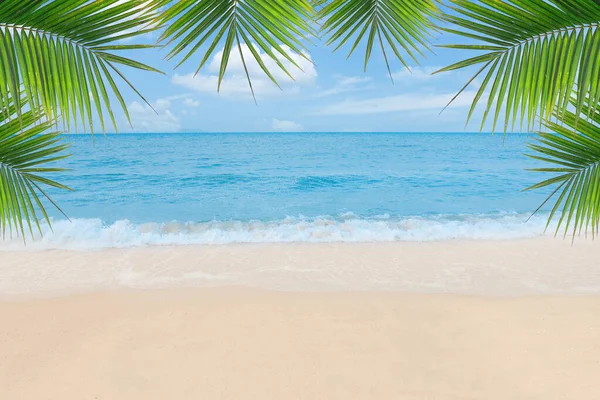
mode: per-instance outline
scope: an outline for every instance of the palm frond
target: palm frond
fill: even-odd
[[[519,118],[529,131],[533,130],[537,121],[547,121],[554,115],[560,116],[566,112],[571,95],[575,91],[577,98],[575,112],[576,119],[589,117],[583,111],[585,98],[589,98],[594,105],[600,98],[600,2],[596,0],[476,0],[449,0],[450,4],[441,19],[455,26],[441,28],[447,32],[456,34],[470,40],[469,44],[446,45],[442,47],[475,51],[479,54],[443,68],[439,72],[454,70],[477,65],[481,67],[472,79],[479,77],[483,79],[468,116],[467,121],[471,118],[478,103],[485,102],[485,110],[481,129],[491,114],[494,131],[499,121],[503,126],[503,131],[514,130],[516,122]]]
[[[326,44],[335,45],[334,52],[348,42],[352,43],[348,56],[348,59],[364,40],[365,44],[364,70],[366,71],[374,46],[378,44],[383,54],[390,78],[392,77],[386,46],[388,46],[404,67],[409,68],[406,56],[418,64],[418,57],[424,55],[420,49],[429,47],[428,39],[434,29],[433,19],[438,13],[437,1],[431,0],[314,0],[315,6],[318,10],[318,20],[324,20],[320,31],[327,39]]]
[[[553,166],[533,169],[533,171],[553,174],[554,176],[528,188],[529,190],[552,186],[557,186],[553,192],[543,204],[558,196],[549,216],[548,224],[556,216],[560,215],[556,233],[563,227],[565,236],[571,228],[574,239],[576,234],[590,231],[594,237],[598,234],[600,226],[600,104],[596,103],[594,108],[586,99],[581,112],[590,119],[582,119],[571,111],[561,112],[557,117],[560,123],[554,122],[543,123],[553,133],[540,133],[537,141],[529,146],[534,153],[528,155],[535,159],[552,165]],[[573,98],[572,105],[578,104],[578,100]]]
[[[117,54],[121,51],[148,48],[154,45],[131,44],[120,42],[156,29],[154,22],[156,11],[161,2],[157,0],[5,0],[0,3],[0,107],[6,109],[9,101],[15,101],[17,118],[22,118],[21,90],[34,111],[40,109],[52,120],[59,116],[67,129],[71,130],[71,122],[75,121],[75,131],[79,121],[84,129],[94,132],[94,114],[98,117],[104,131],[105,114],[109,117],[116,130],[117,128],[110,98],[114,94],[129,119],[121,93],[115,81],[117,75],[124,79],[125,83],[135,90],[118,67],[125,66],[148,71],[158,71],[152,67]]]
[[[177,67],[191,58],[203,45],[207,46],[202,55],[196,74],[205,66],[212,55],[223,47],[218,77],[218,89],[219,91],[226,72],[232,51],[238,51],[242,61],[250,89],[254,96],[254,91],[243,49],[246,45],[251,56],[274,84],[279,85],[262,58],[272,59],[286,75],[294,79],[282,61],[286,60],[294,66],[301,69],[290,53],[294,52],[309,60],[303,40],[314,34],[310,24],[313,17],[313,8],[308,0],[182,0],[164,11],[157,20],[160,25],[172,22],[165,30],[159,40],[172,47],[166,57],[170,59],[178,55],[184,54]]]
[[[63,141],[58,133],[48,131],[54,125],[51,121],[45,120],[42,110],[30,110],[21,113],[21,117],[12,119],[0,118],[0,226],[3,240],[7,236],[20,235],[24,240],[28,231],[33,237],[35,229],[41,234],[38,213],[50,224],[50,222],[43,200],[48,201],[59,209],[44,190],[45,186],[69,190],[69,188],[47,177],[47,174],[64,171],[63,168],[52,167],[52,163],[70,156],[64,152],[70,146]],[[7,106],[0,109],[3,115],[16,115],[18,109],[13,101],[9,99]],[[22,98],[19,103],[27,105],[27,98]]]

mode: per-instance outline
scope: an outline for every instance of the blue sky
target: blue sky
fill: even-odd
[[[154,49],[128,52],[124,55],[140,60],[164,71],[166,75],[130,70],[126,74],[157,111],[158,116],[132,92],[124,88],[123,93],[129,107],[134,132],[252,132],[261,131],[352,132],[390,131],[405,132],[451,132],[478,131],[482,112],[476,112],[473,121],[465,128],[466,117],[476,86],[471,87],[440,115],[444,106],[474,73],[473,69],[440,74],[432,76],[430,72],[469,56],[465,51],[436,48],[408,72],[395,58],[391,61],[395,84],[390,81],[382,54],[378,52],[373,55],[366,74],[363,70],[364,49],[359,48],[348,61],[346,47],[333,54],[329,48],[318,42],[317,46],[309,46],[311,63],[299,58],[304,71],[290,69],[296,80],[292,81],[274,67],[273,71],[284,90],[279,90],[259,69],[256,64],[249,65],[259,105],[252,99],[237,51],[232,56],[229,70],[220,93],[216,91],[219,53],[194,77],[194,73],[203,54],[199,52],[179,68],[174,69],[176,62],[162,60],[167,51]],[[437,34],[431,44],[458,43],[464,40],[445,34]],[[119,120],[121,132],[133,132],[122,115]],[[145,35],[140,42],[154,43],[156,36]]]

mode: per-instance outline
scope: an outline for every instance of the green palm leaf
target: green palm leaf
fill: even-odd
[[[52,122],[44,119],[42,110],[21,112],[20,120],[16,118],[8,119],[0,117],[0,227],[3,239],[7,236],[20,235],[24,240],[27,230],[33,237],[35,228],[41,235],[38,212],[51,224],[42,199],[47,200],[60,210],[44,191],[44,187],[51,187],[70,190],[69,188],[47,177],[47,174],[64,171],[64,169],[51,166],[53,162],[70,156],[64,152],[69,146],[65,144],[58,133],[47,131],[53,126]],[[3,115],[15,116],[18,109],[9,98],[8,106],[1,109]],[[27,104],[27,98],[21,98],[19,104]]]
[[[557,116],[561,123],[551,122],[545,122],[545,126],[554,133],[541,133],[536,142],[528,146],[535,152],[528,156],[553,166],[533,169],[533,171],[553,174],[554,176],[528,188],[528,190],[551,186],[556,186],[555,190],[544,203],[557,196],[556,202],[552,209],[549,219],[549,223],[555,215],[560,215],[556,233],[564,226],[565,236],[572,228],[573,239],[578,233],[591,231],[593,236],[598,235],[600,224],[600,104],[596,103],[595,107],[589,106],[589,102],[585,101],[581,112],[590,118],[585,120],[570,111],[564,112]],[[577,99],[573,99],[572,104],[578,104]]]
[[[386,45],[404,66],[408,69],[407,56],[418,64],[418,55],[423,56],[420,47],[428,48],[428,38],[435,27],[431,19],[439,13],[435,0],[314,0],[315,6],[319,8],[318,18],[324,20],[321,30],[322,34],[327,37],[326,44],[331,45],[336,45],[334,52],[348,42],[352,43],[348,56],[349,58],[360,44],[366,40],[364,66],[365,72],[376,42],[380,47],[391,79],[392,75],[386,50]]]
[[[498,122],[502,123],[504,132],[514,128],[517,118],[526,123],[527,130],[533,130],[536,120],[544,121],[551,119],[553,115],[560,116],[566,112],[572,92],[576,93],[575,111],[576,119],[589,117],[583,112],[585,99],[589,98],[594,105],[600,98],[600,2],[596,0],[477,0],[449,0],[450,4],[442,19],[456,26],[444,27],[444,31],[462,36],[470,40],[470,44],[448,45],[442,47],[476,51],[481,53],[449,66],[437,72],[454,70],[477,65],[481,67],[460,92],[479,76],[484,77],[468,116],[468,121],[479,102],[485,102],[485,111],[481,129],[491,115],[494,131]]]
[[[56,120],[59,115],[67,129],[71,131],[71,122],[75,121],[75,131],[79,120],[84,130],[94,131],[94,115],[98,116],[104,132],[105,115],[109,116],[116,130],[116,124],[111,104],[111,94],[116,97],[129,119],[124,100],[115,81],[117,75],[135,90],[120,70],[121,65],[149,71],[158,71],[149,66],[117,54],[119,51],[145,48],[154,46],[122,43],[121,40],[132,38],[156,29],[153,24],[160,1],[156,0],[5,0],[0,3],[0,108],[7,109],[8,103],[14,100],[18,119],[23,117],[20,93],[24,92],[32,110],[42,109],[50,119]]]
[[[178,55],[183,54],[178,66],[194,55],[203,45],[207,46],[199,63],[196,73],[204,66],[217,49],[223,46],[223,54],[220,63],[217,91],[219,90],[227,69],[231,53],[237,48],[243,64],[250,89],[254,95],[251,78],[248,70],[246,57],[241,47],[246,44],[252,57],[272,82],[278,85],[277,81],[263,60],[260,50],[291,78],[292,76],[282,61],[286,60],[299,69],[300,67],[291,55],[290,51],[297,53],[310,61],[305,53],[306,47],[301,41],[314,33],[309,23],[313,17],[313,10],[308,0],[182,0],[163,12],[157,21],[161,25],[171,22],[159,39],[172,47],[166,57],[170,59]]]

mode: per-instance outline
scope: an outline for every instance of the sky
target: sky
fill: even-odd
[[[176,69],[177,60],[164,60],[166,49],[148,49],[122,52],[118,54],[136,59],[164,71],[166,75],[123,68],[128,78],[153,106],[156,113],[133,92],[123,87],[123,92],[131,117],[132,129],[123,114],[119,118],[119,132],[403,132],[452,132],[479,131],[482,112],[478,109],[469,125],[465,126],[468,111],[477,88],[477,81],[440,115],[441,110],[475,72],[477,68],[432,75],[433,71],[457,61],[472,56],[468,51],[437,48],[441,44],[464,43],[463,38],[439,33],[432,40],[432,50],[408,71],[397,59],[390,59],[394,83],[390,80],[381,51],[375,51],[365,73],[363,68],[364,48],[360,48],[347,60],[348,46],[334,53],[321,42],[309,46],[308,61],[298,55],[293,55],[304,71],[297,70],[286,60],[295,81],[276,68],[271,68],[282,89],[277,88],[251,59],[248,49],[244,49],[256,95],[257,105],[252,97],[237,49],[232,53],[229,69],[219,94],[217,90],[217,74],[222,51],[217,52],[197,75],[193,76],[204,54],[200,51]],[[153,33],[135,39],[135,43],[154,43],[159,34]]]

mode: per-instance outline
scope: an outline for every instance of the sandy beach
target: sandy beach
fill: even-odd
[[[523,241],[304,245],[248,245],[115,249],[92,252],[49,251],[2,252],[0,276],[3,299],[0,303],[0,399],[266,399],[559,399],[594,399],[600,392],[600,298],[596,243],[580,241],[573,248],[569,242],[542,238]],[[25,290],[16,290],[27,278],[32,284]]]
[[[600,298],[548,298],[490,299],[471,297],[361,293],[316,294],[271,292],[233,288],[102,293],[0,305],[0,399],[23,399],[145,399],[403,399],[594,399],[600,392]]]

